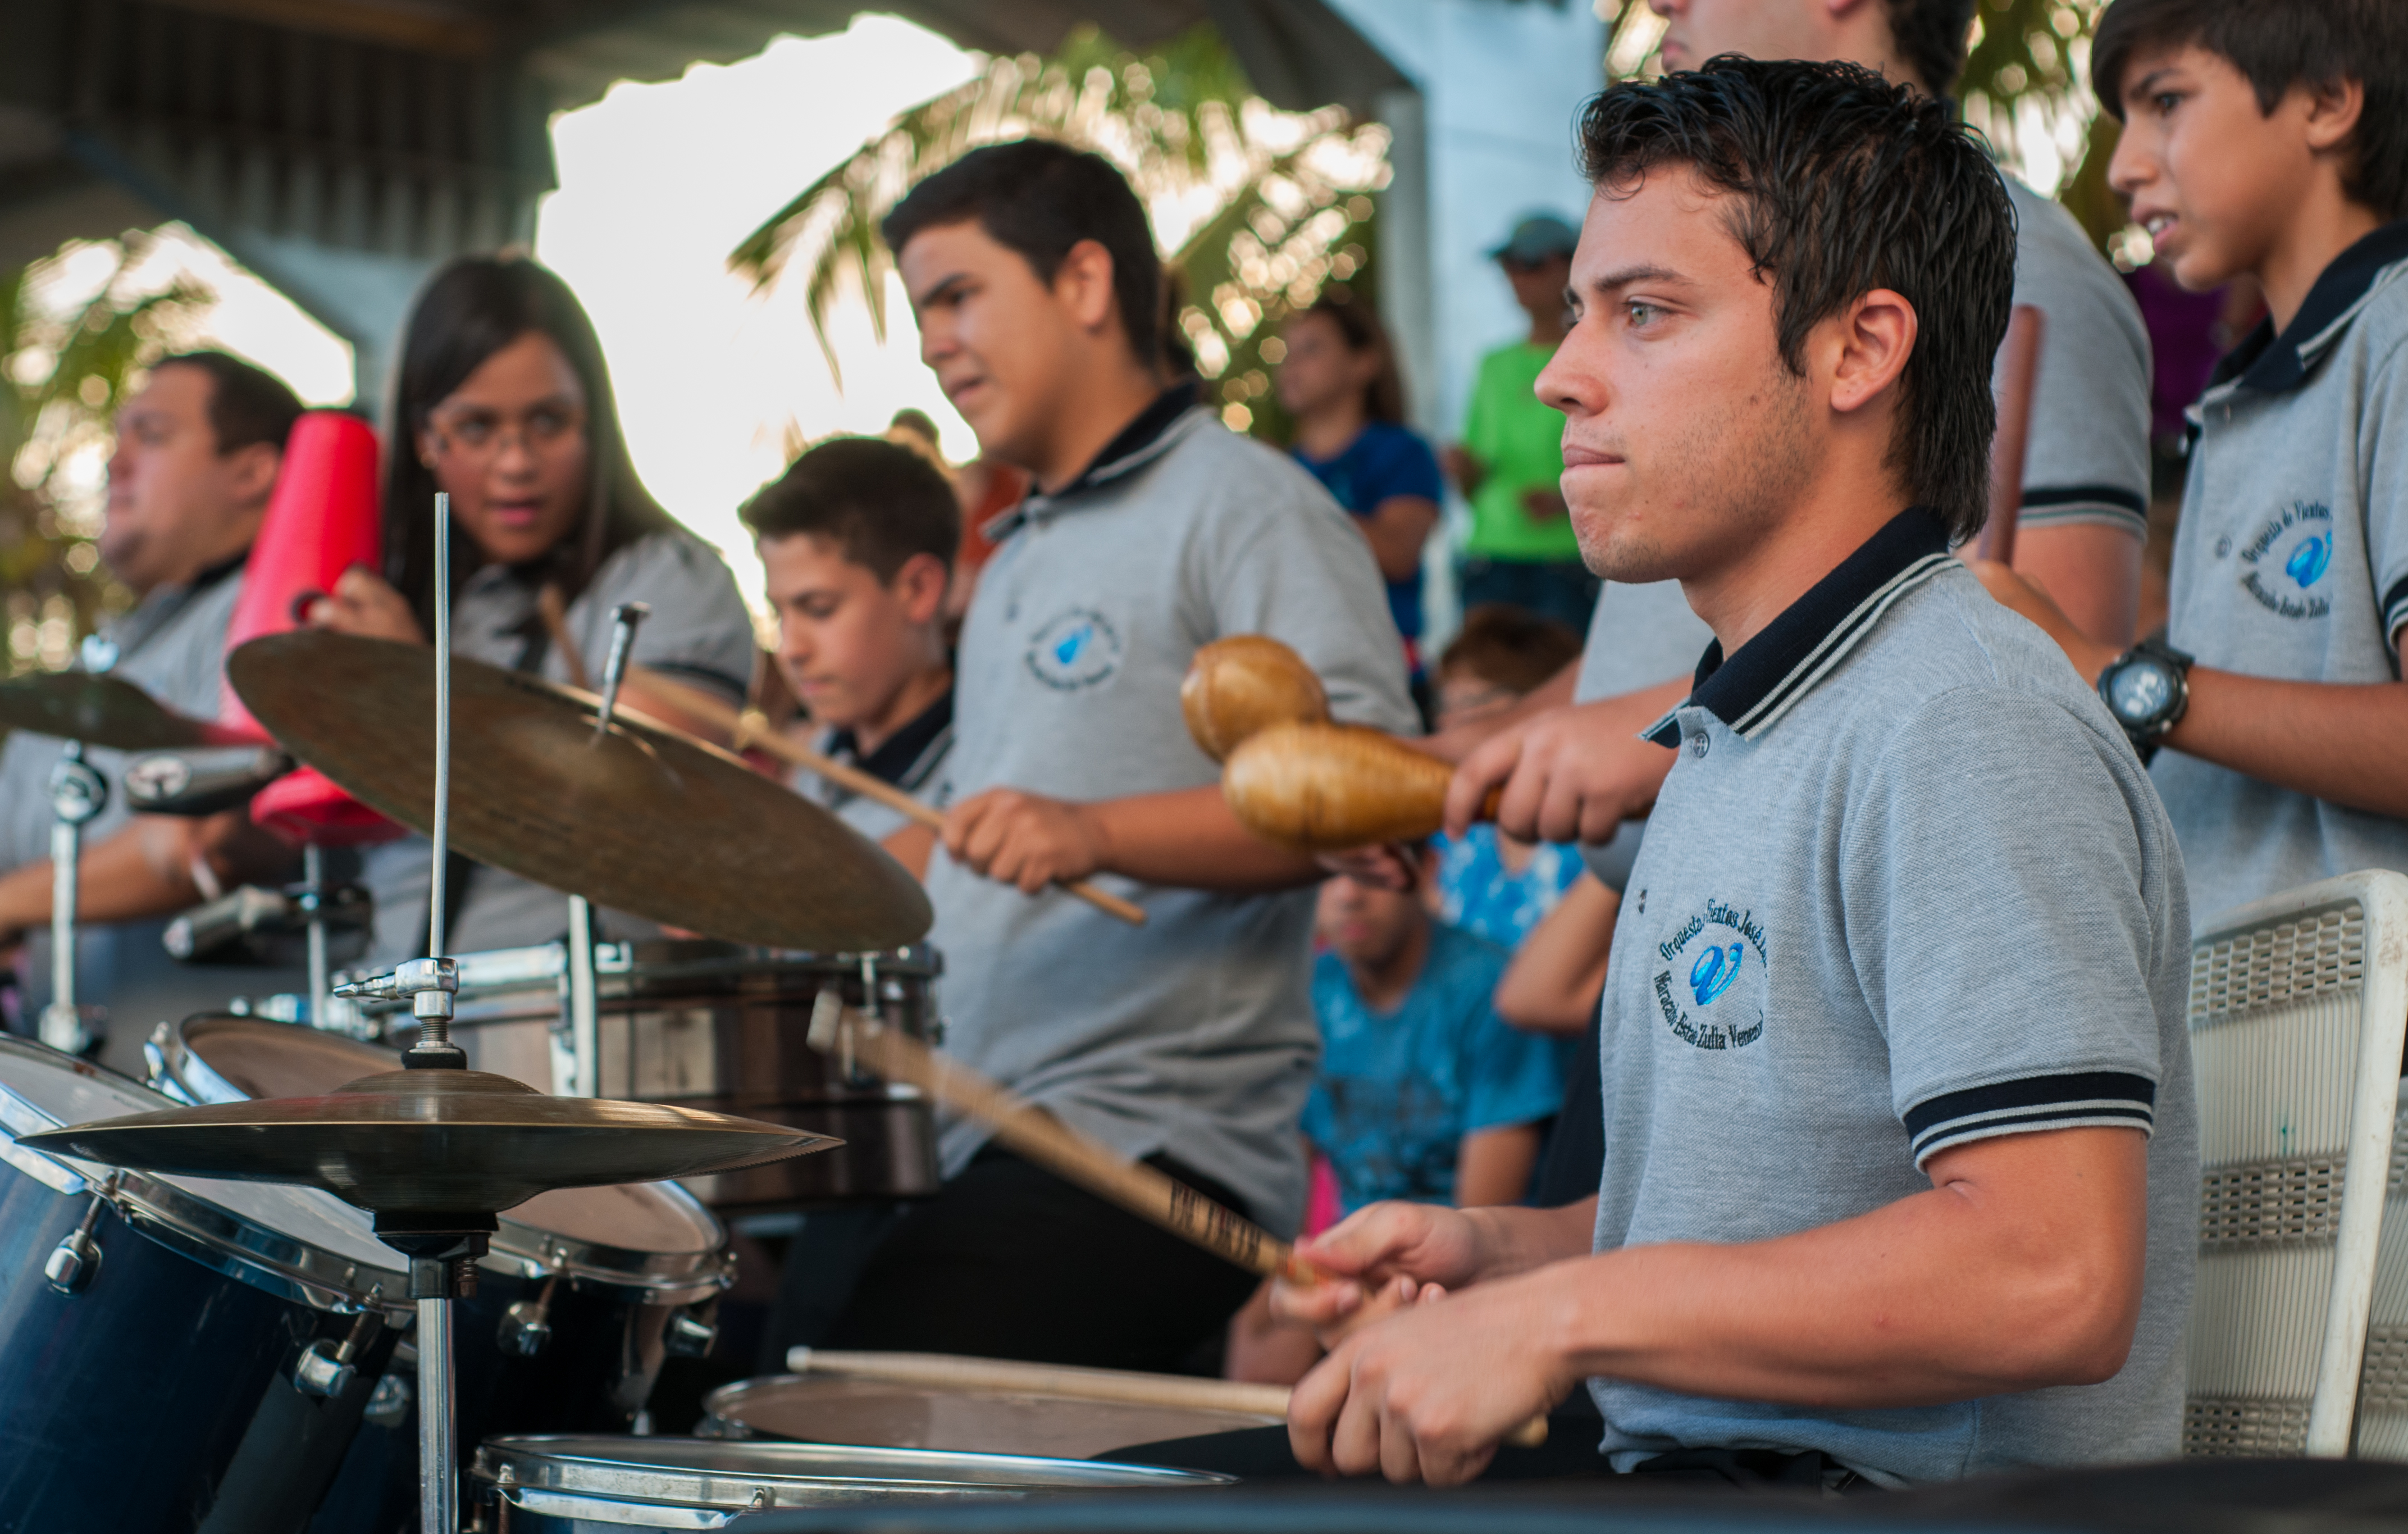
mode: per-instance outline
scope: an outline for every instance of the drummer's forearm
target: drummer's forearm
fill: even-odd
[[[165,855],[157,845],[146,845],[141,824],[125,826],[87,849],[78,867],[77,913],[80,921],[105,923],[167,915],[191,906],[203,896],[188,866]],[[52,912],[53,867],[47,858],[0,875],[0,940],[50,923]]]
[[[1325,874],[1313,857],[1283,850],[1253,835],[1237,821],[1217,784],[1096,802],[1082,807],[1101,835],[1099,868],[1153,884],[1233,892],[1279,890],[1317,882]]]

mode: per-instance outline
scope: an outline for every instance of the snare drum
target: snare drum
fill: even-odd
[[[991,1453],[1082,1459],[1129,1445],[1279,1425],[1283,1416],[1197,1407],[1107,1402],[1028,1391],[926,1386],[830,1375],[781,1375],[743,1381],[716,1389],[705,1400],[706,1418],[696,1433],[733,1440],[770,1439],[815,1443]]]
[[[636,1426],[667,1354],[706,1355],[713,1340],[716,1299],[734,1276],[724,1229],[708,1210],[674,1183],[555,1189],[503,1213],[480,1266],[477,1293],[454,1305],[458,1439],[465,1450],[486,1434],[503,1432],[624,1432]],[[146,1047],[158,1088],[194,1103],[323,1095],[362,1077],[401,1066],[394,1052],[294,1025],[224,1014],[205,1014],[159,1028]],[[389,1460],[382,1470],[347,1469],[345,1490],[375,1479],[414,1497],[414,1426],[397,1411],[374,1418],[354,1458]],[[404,1399],[414,1382],[397,1367],[386,1380],[387,1400]]]
[[[933,1120],[916,1088],[888,1084],[811,1050],[806,1040],[811,1009],[822,989],[836,989],[850,1006],[877,1011],[889,1025],[933,1044],[940,1029],[934,989],[941,960],[925,946],[859,956],[781,953],[712,941],[662,939],[595,947],[599,1096],[676,1103],[810,1129],[843,1141],[833,1149],[756,1168],[690,1180],[695,1191],[713,1207],[761,1210],[931,1197],[939,1186]],[[452,1035],[474,1068],[512,1077],[548,1091],[566,1092],[572,1062],[564,1021],[567,950],[558,944],[459,955],[460,986]],[[394,1045],[415,1037],[406,1011],[387,1004],[364,1010],[391,1019]]]
[[[473,1496],[484,1527],[520,1534],[598,1534],[620,1528],[712,1530],[727,1527],[745,1512],[761,1510],[1023,1497],[1039,1493],[1195,1488],[1230,1484],[1235,1478],[1206,1472],[1065,1459],[783,1443],[725,1443],[700,1440],[580,1438],[508,1438],[490,1441],[479,1449],[472,1472]]]
[[[129,1080],[18,1039],[0,1040],[0,1531],[194,1530],[297,1531],[305,1527],[344,1458],[410,1309],[400,1256],[373,1237],[370,1217],[313,1188],[110,1170],[21,1149],[14,1140],[40,1130],[176,1106]]]

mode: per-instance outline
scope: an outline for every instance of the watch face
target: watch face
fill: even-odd
[[[2158,716],[2172,702],[2173,691],[2172,679],[2163,666],[2143,657],[2122,667],[2110,683],[2109,699],[2119,720],[2128,724],[2142,724]]]

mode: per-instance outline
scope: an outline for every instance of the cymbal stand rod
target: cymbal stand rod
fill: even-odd
[[[434,540],[434,636],[437,703],[435,787],[432,832],[432,867],[429,901],[429,957],[440,957],[445,943],[446,910],[445,876],[448,849],[451,754],[451,683],[450,495],[438,491],[435,496]]]
[[[567,997],[572,1067],[567,1096],[598,1097],[598,1025],[592,906],[583,896],[568,896]]]
[[[93,1043],[93,1036],[85,1027],[76,996],[76,964],[78,953],[77,909],[79,901],[79,866],[82,827],[101,812],[108,796],[106,780],[83,759],[83,743],[69,740],[47,784],[54,814],[51,837],[53,877],[51,921],[52,996],[39,1018],[38,1034],[42,1043],[67,1054],[80,1054]]]
[[[331,1007],[327,934],[324,909],[326,896],[322,848],[314,839],[303,844],[305,896],[308,916],[306,927],[310,1026],[322,1029],[329,1026]]]
[[[649,606],[641,602],[620,603],[613,610],[613,628],[610,647],[607,661],[594,738],[597,741],[607,735],[629,662],[636,628],[650,613]]]
[[[421,1297],[416,1301],[419,1414],[419,1468],[422,1534],[456,1534],[458,1527],[452,1319],[452,1301],[448,1297]]]

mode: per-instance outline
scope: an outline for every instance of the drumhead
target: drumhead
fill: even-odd
[[[387,1298],[398,1299],[406,1294],[401,1255],[373,1236],[371,1216],[318,1189],[299,1185],[196,1178],[148,1172],[127,1178],[120,1197],[174,1227],[178,1245],[189,1252],[194,1243],[246,1269],[297,1268],[318,1283],[344,1269],[357,1270],[349,1292],[360,1296],[380,1283]],[[173,1100],[124,1078],[12,1041],[0,1055],[0,1088],[51,1125],[61,1126],[177,1107]],[[251,1234],[196,1220],[183,1200],[198,1201],[255,1228]],[[319,1254],[316,1262],[255,1238],[265,1231]],[[88,1180],[107,1173],[83,1169]],[[181,1197],[161,1197],[169,1189]]]
[[[510,1258],[538,1270],[560,1269],[597,1281],[650,1289],[698,1282],[718,1287],[717,1254],[725,1246],[724,1229],[705,1207],[675,1184],[647,1183],[553,1190],[502,1213],[490,1264],[508,1267]],[[187,1019],[174,1030],[179,1046],[163,1065],[197,1101],[227,1101],[246,1097],[322,1096],[364,1076],[400,1068],[399,1053],[307,1027],[240,1016],[206,1014]]]
[[[1009,1496],[1082,1490],[1115,1491],[1228,1485],[1235,1478],[1209,1472],[1065,1459],[789,1443],[736,1443],[678,1439],[549,1436],[490,1438],[479,1448],[471,1474],[518,1499],[560,1494],[648,1506],[675,1505],[738,1510],[816,1506],[870,1501]]]
[[[1275,1425],[1282,1417],[1211,1409],[1105,1402],[1036,1393],[931,1387],[825,1375],[770,1377],[739,1382],[713,1392],[705,1401],[709,1416],[747,1435],[824,1444],[870,1445],[939,1451],[965,1451],[1083,1459],[1131,1445]]]

